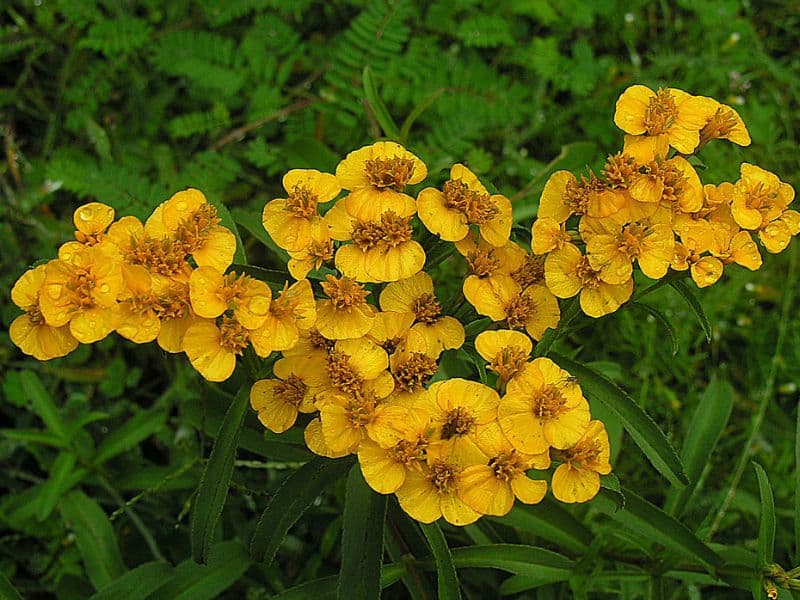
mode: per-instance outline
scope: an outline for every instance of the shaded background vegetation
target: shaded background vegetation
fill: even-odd
[[[746,150],[716,141],[702,152],[704,182],[735,180],[742,160],[770,169],[797,188],[800,174],[796,135],[800,128],[800,3],[683,0],[675,2],[506,1],[211,0],[203,2],[46,1],[7,3],[0,11],[0,137],[5,150],[0,169],[0,290],[4,328],[18,313],[7,296],[11,285],[32,262],[54,256],[58,244],[72,236],[71,213],[82,201],[99,200],[141,218],[172,193],[190,185],[227,204],[241,228],[250,262],[277,268],[280,258],[265,245],[258,215],[266,201],[279,194],[281,173],[298,166],[332,170],[341,156],[383,135],[362,89],[362,69],[369,65],[387,109],[404,130],[406,145],[428,164],[432,181],[444,179],[446,167],[460,160],[510,198],[523,225],[529,225],[542,185],[553,168],[597,168],[622,142],[612,121],[614,101],[628,84],[669,85],[735,105],[750,129],[754,144]],[[0,503],[0,565],[25,597],[83,598],[91,595],[96,575],[80,549],[60,499],[70,489],[81,489],[107,512],[127,568],[162,555],[175,565],[189,557],[187,513],[208,449],[234,385],[213,391],[179,358],[113,338],[44,365],[18,353],[3,331],[0,355],[5,429],[0,439],[4,495]],[[732,415],[682,522],[705,538],[754,551],[758,528],[758,490],[749,464],[739,484],[733,472],[744,451],[763,464],[773,485],[779,515],[776,560],[788,568],[796,561],[792,521],[795,486],[794,440],[800,357],[800,317],[793,307],[781,317],[781,307],[796,281],[796,243],[786,254],[766,257],[764,269],[754,274],[735,270],[699,296],[714,328],[709,345],[689,308],[670,290],[662,289],[650,299],[674,321],[680,346],[674,357],[660,324],[633,309],[590,323],[561,343],[561,349],[592,363],[631,392],[681,449],[689,422],[712,375],[731,381],[735,390]],[[257,599],[337,570],[343,489],[339,485],[318,502],[291,533],[270,569],[231,559],[215,571],[214,593]],[[308,458],[301,446],[277,445],[249,415],[219,538],[247,543],[263,506],[287,471]],[[661,505],[668,486],[619,429],[613,436],[616,473],[624,486]],[[571,511],[627,554],[632,540],[589,505]],[[610,578],[593,589],[592,597],[644,597],[649,587],[638,579]],[[490,597],[506,574],[460,571],[471,597]],[[570,551],[508,523],[480,532]],[[580,582],[528,592],[528,597],[569,597],[585,583]],[[670,581],[664,588],[675,597],[699,596],[699,583]],[[450,530],[451,542],[474,540],[478,533]],[[729,598],[733,592],[707,587],[703,597]],[[230,541],[219,552],[235,559],[242,548]],[[587,575],[607,563],[589,553]],[[658,557],[658,548],[647,547],[640,554]],[[398,583],[386,595],[404,597]],[[453,374],[468,368],[450,361]]]

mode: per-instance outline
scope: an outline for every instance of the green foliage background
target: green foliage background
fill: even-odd
[[[7,291],[30,263],[54,256],[57,245],[71,236],[71,213],[82,201],[99,200],[140,218],[177,190],[193,185],[233,210],[251,263],[278,268],[281,258],[266,246],[258,215],[265,202],[279,194],[281,173],[298,166],[331,170],[347,152],[383,136],[376,110],[365,98],[361,72],[367,66],[405,144],[425,161],[435,182],[453,162],[463,162],[510,198],[524,227],[534,215],[538,194],[552,169],[596,167],[622,144],[612,121],[615,98],[631,83],[674,86],[735,105],[750,129],[754,144],[746,150],[716,141],[702,152],[704,182],[735,180],[741,161],[757,163],[798,188],[800,112],[800,3],[744,1],[438,0],[256,0],[160,1],[43,0],[0,7],[0,131],[5,155],[0,167],[0,289],[4,327],[17,315]],[[339,570],[344,481],[331,486],[292,529],[270,567],[251,563],[245,550],[260,513],[283,479],[309,457],[299,436],[267,436],[248,410],[232,484],[209,568],[191,564],[187,515],[210,447],[237,382],[215,389],[201,383],[182,358],[111,339],[45,365],[19,354],[3,332],[0,353],[5,428],[0,439],[4,495],[0,501],[0,566],[25,598],[85,598],[138,565],[162,558],[179,567],[167,571],[157,564],[142,580],[168,581],[153,597],[263,598]],[[723,282],[698,294],[714,329],[709,345],[689,308],[670,288],[647,298],[673,322],[680,349],[673,357],[662,324],[633,308],[582,327],[558,344],[559,353],[577,357],[620,384],[649,412],[700,477],[700,485],[679,520],[733,561],[756,566],[762,505],[751,458],[762,464],[773,488],[777,521],[774,560],[788,569],[797,564],[795,425],[800,358],[800,320],[796,308],[797,244],[755,274],[732,269]],[[555,583],[494,570],[459,568],[465,598],[483,598],[524,589],[519,597],[730,598],[750,592],[723,588],[692,561],[601,502],[554,512],[516,511],[513,518],[445,531],[451,546],[504,542],[542,545],[576,560],[578,566]],[[677,493],[649,464],[612,416],[603,414],[611,429],[616,474],[624,487],[658,506],[674,509]],[[725,416],[719,388],[704,395],[713,376],[733,385],[732,412],[711,457],[692,455],[690,427],[712,409]],[[571,545],[544,527],[554,514],[590,539]],[[428,556],[424,537],[417,546],[395,548],[390,555]],[[434,579],[422,570],[417,597],[431,597]],[[472,367],[453,357],[445,367],[452,374],[469,373]],[[388,598],[408,597],[402,582],[385,589]],[[389,505],[390,524],[401,519]]]

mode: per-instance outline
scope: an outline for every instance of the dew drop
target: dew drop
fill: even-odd
[[[78,211],[78,218],[83,221],[86,222],[90,221],[92,216],[92,210],[88,208],[85,208]]]
[[[100,286],[100,291],[104,293],[106,293],[110,290],[110,286],[107,284],[105,283]]]

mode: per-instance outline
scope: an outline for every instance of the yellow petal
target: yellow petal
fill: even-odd
[[[76,209],[73,215],[73,221],[75,226],[79,231],[87,234],[91,234],[103,232],[114,221],[115,212],[113,208],[107,205],[97,202],[91,202]]]
[[[639,135],[645,132],[645,125],[644,116],[651,99],[656,95],[653,91],[646,87],[641,85],[634,85],[626,89],[616,102],[616,108],[614,116],[614,122],[617,126],[628,134]]]
[[[547,489],[547,485],[546,481],[538,480],[533,480],[522,474],[512,478],[511,487],[515,496],[522,502],[526,504],[534,504],[538,503],[544,498]]]
[[[598,474],[592,471],[588,471],[571,467],[566,464],[562,464],[556,470],[553,476],[551,485],[553,494],[559,501],[567,503],[585,502],[593,498],[598,492],[600,488],[600,479]]]
[[[460,241],[466,237],[469,231],[466,215],[460,211],[447,208],[445,204],[443,193],[435,188],[427,188],[421,191],[417,199],[417,209],[419,218],[428,230],[446,241]]]
[[[564,202],[564,198],[566,190],[567,184],[571,182],[575,182],[575,176],[571,173],[562,169],[552,174],[544,186],[540,199],[537,214],[537,218],[551,218],[561,223],[567,220],[571,213],[570,209]]]
[[[197,315],[204,318],[214,318],[222,314],[228,307],[228,303],[220,294],[224,284],[222,272],[212,267],[202,266],[193,271],[189,280],[189,286],[192,308]]]

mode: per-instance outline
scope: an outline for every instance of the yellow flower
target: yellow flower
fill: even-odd
[[[384,423],[395,423],[407,417],[406,407],[379,403],[381,399],[371,385],[365,385],[362,391],[355,395],[338,391],[330,391],[322,392],[317,403],[319,408],[322,432],[326,446],[333,452],[357,452],[362,441],[366,439],[371,428],[380,426]]]
[[[700,288],[710,286],[719,280],[723,272],[723,263],[718,257],[705,255],[711,248],[714,241],[714,235],[712,227],[707,221],[699,219],[683,226],[680,232],[681,243],[676,243],[672,266],[676,270],[683,270],[690,269],[691,277]]]
[[[393,391],[394,383],[391,374],[386,371],[388,367],[388,357],[387,352],[366,338],[338,340],[328,353],[326,359],[326,370],[328,378],[326,389],[332,389],[347,394],[355,396],[363,393],[368,383],[371,392],[380,399],[385,398]]]
[[[411,312],[401,312],[381,311],[376,314],[372,326],[367,335],[370,340],[385,350],[390,354],[404,345],[407,337],[415,320],[415,315]]]
[[[240,324],[249,329],[257,329],[266,322],[271,300],[271,290],[264,282],[233,272],[224,275],[212,267],[198,267],[190,276],[189,283],[191,304],[194,311],[200,317],[214,319],[229,310]]]
[[[700,131],[714,114],[716,107],[710,103],[708,98],[692,96],[681,90],[673,88],[660,88],[655,92],[642,85],[635,85],[626,89],[617,101],[614,119],[615,124],[626,133],[636,136],[646,136],[644,139],[655,147],[660,144],[668,144],[683,154],[690,154],[697,148],[700,138]]]
[[[552,480],[552,487],[553,495],[559,500],[566,503],[585,502],[593,498],[600,489],[600,474],[606,474],[611,473],[609,440],[604,426],[601,421],[594,420],[589,423],[584,433],[574,446],[554,452],[555,457],[563,462],[554,472]]]
[[[118,306],[119,323],[116,329],[118,334],[136,343],[146,343],[155,340],[159,334],[161,327],[158,310],[159,300],[153,289],[153,278],[160,275],[151,275],[144,267],[137,265],[122,264],[122,275],[126,286],[120,296],[120,302]]]
[[[318,417],[311,420],[304,430],[304,439],[307,446],[311,451],[318,455],[330,458],[337,458],[348,455],[350,451],[334,451],[328,447],[322,432],[322,426],[320,418]]]
[[[435,358],[429,355],[425,338],[419,331],[409,331],[405,342],[396,348],[389,360],[390,364],[390,370],[393,376],[395,384],[395,392],[405,395],[421,390],[438,371],[438,365]]]
[[[39,297],[41,313],[49,326],[60,327],[69,324],[70,332],[81,343],[91,343],[101,340],[114,330],[117,324],[117,300],[124,287],[120,265],[97,247],[86,247],[73,252],[69,262],[62,260],[52,260],[46,266],[45,277]]]
[[[11,298],[14,304],[26,312],[18,317],[9,326],[9,335],[12,341],[25,353],[39,360],[49,360],[67,355],[78,347],[78,342],[71,333],[68,324],[57,327],[48,324],[42,314],[39,302],[41,292],[46,276],[46,265],[41,265],[25,272],[16,282],[11,291]]]
[[[322,389],[325,383],[325,366],[323,360],[293,357],[280,359],[274,366],[275,379],[265,379],[255,382],[251,388],[250,399],[252,408],[257,411],[259,419],[264,426],[276,433],[282,433],[294,425],[298,412],[311,413],[317,411],[314,402],[316,393]]]
[[[735,226],[731,226],[726,223],[718,222],[710,224],[713,233],[713,237],[709,249],[712,255],[720,259],[724,265],[735,263],[752,270],[756,270],[762,266],[762,259],[757,246],[748,231],[744,231]]]
[[[545,185],[541,196],[537,213],[537,219],[547,218],[554,219],[558,224],[563,223],[572,215],[586,215],[599,218],[610,216],[625,206],[625,200],[624,196],[610,189],[591,172],[588,177],[582,176],[579,182],[571,172],[561,170],[552,174]]]
[[[289,198],[275,199],[265,205],[262,216],[263,226],[278,246],[291,252],[299,252],[305,250],[313,242],[312,224],[319,219],[317,208],[318,204],[330,201],[339,194],[341,188],[335,176],[312,169],[293,169],[284,175],[282,184]]]
[[[379,299],[381,310],[388,311],[414,313],[417,323],[411,328],[423,334],[425,338],[429,355],[438,357],[442,350],[460,348],[465,338],[463,326],[453,317],[442,315],[441,307],[435,296],[432,278],[426,272],[420,272],[413,277],[388,284],[381,293]]]
[[[316,327],[320,334],[329,339],[345,339],[358,338],[366,334],[371,327],[375,317],[375,311],[366,301],[366,297],[370,293],[354,280],[344,276],[338,279],[328,274],[327,281],[321,284],[324,292],[328,296],[328,300],[318,300],[316,305],[317,311]]]
[[[440,236],[442,240],[457,242],[468,236],[470,225],[476,225],[480,232],[481,237],[494,246],[504,246],[508,241],[513,220],[511,203],[505,196],[498,194],[490,195],[474,174],[462,164],[456,164],[451,168],[449,180],[444,183],[442,191],[429,187],[420,192],[417,202],[420,219],[429,231]]]
[[[320,357],[323,361],[327,359],[328,352],[334,347],[335,342],[322,336],[317,329],[313,327],[307,331],[300,328],[298,340],[292,347],[282,351],[283,355],[287,357],[296,356],[307,358],[310,360]]]
[[[473,235],[469,235],[463,239],[455,243],[456,248],[461,255],[465,257],[468,267],[468,275],[484,278],[499,274],[510,275],[514,270],[521,269],[526,259],[526,252],[514,242],[508,241],[503,246],[493,246],[480,237],[476,240]]]
[[[492,330],[480,333],[475,340],[475,348],[483,359],[487,361],[489,369],[497,373],[501,383],[507,382],[523,369],[530,356],[533,346],[529,337],[520,331],[504,330]]]
[[[188,282],[181,279],[170,279],[162,276],[154,275],[152,281],[153,288],[157,301],[154,308],[161,324],[157,339],[158,345],[167,352],[176,353],[183,351],[183,337],[187,329],[200,319],[191,310],[190,294]]]
[[[305,278],[310,271],[320,269],[324,263],[334,260],[334,247],[329,231],[329,226],[326,218],[311,221],[310,231],[311,241],[303,250],[296,252],[289,251],[288,269],[291,275],[298,280]]]
[[[532,252],[538,255],[545,254],[555,249],[563,247],[563,245],[571,241],[571,237],[566,231],[565,223],[559,223],[556,219],[547,217],[536,218],[532,225]]]
[[[666,217],[660,220],[670,221],[677,213],[694,213],[699,211],[703,208],[704,198],[703,186],[695,170],[687,160],[680,156],[667,160],[658,157],[654,160],[640,165],[639,173],[629,190],[631,197],[641,203],[657,203]]]
[[[218,326],[213,320],[197,320],[188,327],[183,337],[182,346],[193,367],[207,380],[215,382],[227,380],[232,374],[236,365],[236,357],[241,355],[249,343],[253,342],[253,347],[259,356],[266,357],[271,351],[271,347],[267,343],[251,338],[252,331],[246,328],[231,317],[223,316]]]
[[[316,304],[310,283],[307,279],[303,279],[290,286],[286,283],[283,290],[279,294],[270,304],[264,321],[260,327],[251,334],[251,339],[255,336],[262,337],[268,341],[274,351],[285,351],[291,349],[298,341],[301,331],[307,330],[314,326],[317,317]]]
[[[580,293],[580,305],[584,313],[593,317],[600,317],[615,311],[630,298],[633,288],[633,279],[620,284],[609,284],[601,279],[600,272],[592,267],[587,257],[574,245],[568,243],[563,248],[550,253],[545,262],[545,278],[548,289],[558,298],[568,298]]]
[[[401,217],[411,216],[416,210],[416,204],[413,198],[402,192],[406,186],[421,182],[427,174],[427,168],[421,160],[397,143],[391,142],[378,142],[349,153],[337,166],[336,175],[341,187],[351,192],[345,199],[345,205],[348,213],[355,218],[366,220],[374,220],[388,210],[392,210]]]
[[[703,146],[709,141],[713,139],[725,139],[741,146],[748,146],[751,142],[751,138],[743,121],[737,112],[731,107],[718,102],[710,98],[706,98],[707,103],[711,106],[715,107],[715,111],[700,131],[699,147]]]
[[[192,269],[187,261],[188,255],[183,244],[158,231],[153,225],[159,222],[151,218],[147,220],[147,225],[143,225],[136,217],[126,216],[113,223],[109,228],[106,238],[117,247],[123,262],[133,265],[141,265],[151,273],[174,279],[181,279],[187,281]]]
[[[592,268],[598,270],[600,278],[606,283],[615,284],[625,284],[632,276],[633,260],[637,260],[644,275],[653,279],[659,279],[665,275],[669,267],[674,251],[674,234],[670,224],[662,223],[634,222],[617,229],[611,234],[596,234],[586,244],[587,257]]]
[[[162,205],[161,212],[163,224],[170,236],[179,243],[187,254],[193,257],[198,266],[214,267],[218,272],[223,272],[231,265],[236,249],[236,238],[232,232],[219,224],[220,220],[215,207],[206,201],[205,196],[197,189],[190,188],[175,194]]]
[[[526,472],[531,468],[544,469],[549,468],[550,460],[547,453],[536,455],[525,454],[515,449],[503,434],[498,424],[493,422],[478,434],[478,445],[489,458],[487,463],[467,466],[462,475],[463,490],[460,496],[466,504],[481,514],[501,516],[505,515],[512,509],[515,497],[527,504],[534,504],[540,502],[546,493],[547,485],[545,481],[528,479]]]
[[[415,520],[425,523],[431,523],[443,516],[448,523],[461,526],[473,523],[480,517],[480,513],[469,507],[461,497],[464,492],[463,476],[465,467],[470,462],[462,456],[445,452],[442,447],[428,447],[428,464],[423,464],[420,470],[412,469],[407,470],[403,484],[395,492],[401,507]],[[483,462],[488,459],[481,453]]]
[[[115,212],[113,208],[98,202],[91,202],[77,208],[73,214],[73,222],[76,228],[75,235],[76,241],[64,243],[59,250],[59,258],[69,261],[69,255],[83,247],[89,247],[101,244],[110,250],[106,237],[106,231],[114,219]]]
[[[540,455],[551,447],[562,449],[571,447],[580,439],[590,420],[589,407],[579,386],[569,374],[547,358],[539,358],[525,365],[524,369],[509,381],[506,394],[500,402],[498,409],[498,421],[503,432],[514,447],[521,452]]]

